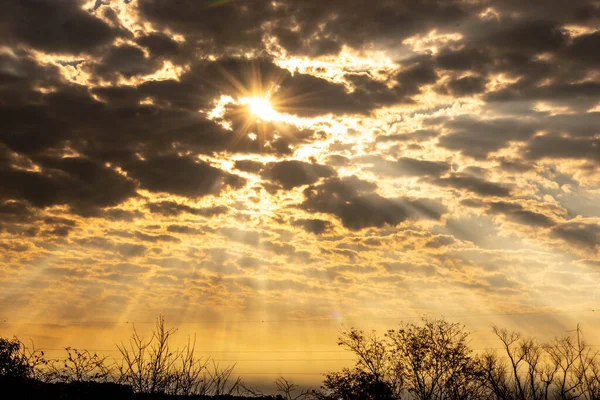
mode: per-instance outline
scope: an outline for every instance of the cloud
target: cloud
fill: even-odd
[[[171,201],[161,201],[163,202],[149,203],[146,206],[151,212],[163,215],[169,217],[177,216],[184,213],[206,217],[211,217],[225,214],[230,210],[225,206],[201,207],[194,207],[183,204],[181,204]]]
[[[506,215],[509,219],[519,223],[535,227],[550,227],[555,225],[555,221],[544,214],[528,210],[527,210],[521,205],[517,203],[501,202],[495,202],[490,205],[489,211],[492,213],[500,213]]]
[[[510,189],[506,186],[502,184],[488,181],[484,179],[462,173],[455,173],[450,176],[431,180],[431,183],[444,187],[451,187],[451,188],[464,190],[484,196],[508,197],[510,194]]]
[[[116,247],[116,251],[121,255],[125,257],[136,257],[144,255],[147,249],[147,247],[143,245],[135,244],[117,244]]]
[[[453,80],[448,83],[448,88],[450,93],[455,96],[466,96],[481,93],[485,91],[486,79],[482,77],[478,76],[467,76]]]
[[[576,222],[568,222],[556,226],[552,231],[553,235],[566,241],[582,247],[594,250],[600,245],[600,225],[592,223]]]
[[[343,45],[358,48],[377,39],[391,43],[397,42],[433,25],[440,27],[450,26],[464,18],[477,7],[459,1],[443,2],[416,2],[410,7],[379,1],[367,4],[357,0],[321,2],[314,0],[297,3],[273,3],[261,0],[251,6],[246,4],[229,4],[218,7],[208,7],[203,3],[185,3],[174,9],[167,0],[149,0],[140,4],[139,8],[143,18],[164,29],[179,33],[217,49],[261,48],[261,37],[266,34],[277,39],[278,43],[293,53],[313,56],[333,53]],[[214,21],[227,21],[238,29],[234,32],[222,28]],[[266,21],[270,22],[267,29],[263,30]],[[291,29],[295,20],[297,25],[295,29]]]
[[[526,140],[534,134],[535,130],[530,124],[518,120],[508,119],[478,120],[468,116],[464,116],[447,122],[443,125],[451,132],[439,138],[439,144],[447,149],[459,151],[468,156],[479,159],[485,159],[489,153],[499,150],[508,145],[510,141],[522,141]]]
[[[569,137],[553,134],[546,134],[548,135],[537,136],[533,138],[527,143],[526,152],[527,158],[537,160],[545,158],[553,159],[575,159],[588,160],[600,164],[600,140],[592,138],[579,138]]]
[[[399,87],[399,91],[405,96],[411,96],[420,93],[422,86],[434,83],[438,80],[438,75],[431,60],[427,58],[425,58],[399,72],[396,77]]]
[[[223,227],[218,230],[219,232],[231,240],[256,247],[260,244],[260,234],[256,231],[246,230],[234,227]]]
[[[362,160],[374,165],[369,169],[378,175],[382,175],[394,177],[421,177],[430,176],[439,177],[450,170],[450,165],[445,162],[432,161],[415,159],[407,157],[402,157],[395,161],[390,161],[375,157],[362,158]]]
[[[121,45],[119,46],[111,47],[106,54],[102,55],[101,62],[92,67],[92,72],[95,77],[101,77],[110,79],[114,79],[118,77],[112,75],[117,74],[126,78],[130,78],[139,75],[149,75],[160,67],[158,60],[145,55],[141,48],[130,45]]]
[[[294,221],[294,225],[302,227],[306,231],[318,235],[325,233],[331,226],[331,222],[325,220],[315,219],[299,219],[301,220]]]
[[[443,69],[455,71],[480,71],[492,61],[490,56],[482,49],[468,48],[464,47],[464,48],[455,50],[451,49],[446,49],[438,55],[435,59],[437,66]]]
[[[93,214],[95,209],[103,207],[118,205],[125,200],[136,195],[136,186],[134,182],[124,177],[113,170],[85,158],[73,157],[69,158],[44,158],[39,161],[45,167],[41,172],[27,171],[10,167],[6,169],[0,170],[0,198],[25,200],[37,207],[46,207],[56,205],[68,205],[78,212],[85,214]]]
[[[164,192],[191,198],[197,198],[212,194],[217,195],[226,187],[239,188],[245,184],[245,179],[221,170],[201,161],[196,161],[190,157],[180,157],[176,155],[167,155],[163,156],[152,156],[144,160],[136,160],[125,165],[125,170],[140,182],[140,187],[153,192]]]
[[[84,52],[92,51],[99,46],[110,43],[115,37],[120,36],[120,32],[92,14],[82,9],[78,0],[25,0],[6,4],[2,8],[3,13],[0,35],[5,43],[11,45],[26,44],[34,48],[49,52],[78,54]],[[50,25],[49,21],[54,21]]]
[[[0,308],[31,316],[31,309],[51,320],[70,317],[102,319],[152,317],[160,312],[186,319],[205,312],[234,321],[250,316],[329,318],[332,312],[359,321],[400,308],[441,315],[451,307],[513,309],[585,303],[598,253],[599,86],[597,53],[599,4],[583,0],[429,1],[345,0],[182,2],[163,0],[82,2],[78,0],[26,0],[4,4],[0,16],[0,250]],[[277,118],[260,121],[239,98],[267,96]],[[544,290],[564,286],[565,276],[572,280],[572,290],[556,292],[550,304]],[[534,284],[546,272],[543,286]]]
[[[236,160],[234,164],[235,168],[242,171],[252,173],[258,173],[263,169],[264,165],[263,163],[255,161],[249,160]]]
[[[311,164],[304,162],[293,160],[272,163],[268,163],[261,172],[261,176],[266,179],[279,185],[284,189],[289,190],[295,187],[316,183],[319,179],[333,176],[337,174],[334,169],[328,166],[316,164]]]
[[[351,178],[332,178],[319,185],[310,186],[303,191],[305,199],[301,206],[308,211],[332,214],[339,218],[344,226],[351,230],[358,230],[368,227],[382,227],[387,225],[395,226],[410,218],[419,217],[439,219],[445,208],[438,202],[429,200],[400,198],[396,199],[388,199],[372,193],[376,185],[353,177]]]

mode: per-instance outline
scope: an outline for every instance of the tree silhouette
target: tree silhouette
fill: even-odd
[[[323,388],[331,399],[361,399],[378,400],[397,399],[405,395],[421,400],[478,398],[482,396],[485,387],[477,358],[472,357],[467,340],[468,334],[461,325],[440,320],[431,320],[423,319],[422,325],[404,324],[397,330],[390,330],[381,338],[374,332],[367,333],[353,328],[341,335],[339,344],[354,353],[358,357],[354,369],[345,369],[340,373],[327,374]]]
[[[30,377],[32,373],[32,368],[29,362],[22,343],[16,338],[11,339],[1,338],[0,336],[0,377],[5,379],[26,378]]]

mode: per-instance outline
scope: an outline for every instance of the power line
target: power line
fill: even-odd
[[[210,323],[232,324],[253,323],[293,323],[316,322],[347,322],[359,320],[364,321],[408,320],[418,319],[429,316],[427,314],[423,314],[419,316],[411,316],[364,318],[327,318],[293,319],[265,320],[260,319],[252,320],[234,320],[210,319],[187,321],[179,321],[172,323],[178,325],[184,325]],[[131,321],[109,320],[89,320],[85,321],[71,320],[45,321],[35,321],[17,320],[13,321],[8,318],[0,318],[0,323],[11,324],[52,325],[70,324],[71,325],[83,325],[88,324],[93,325],[140,324],[155,324],[157,321]],[[434,314],[446,318],[464,318],[494,316],[515,316],[548,315],[583,313],[595,313],[596,309],[589,309],[587,310],[565,310],[543,311],[521,312],[508,312],[469,314]]]
[[[342,350],[194,350],[194,353],[345,353],[348,351]],[[80,350],[84,351],[95,352],[119,352],[119,349],[87,349],[81,348]],[[47,351],[65,351],[67,348],[36,348],[36,350]],[[77,348],[71,346],[72,350]]]

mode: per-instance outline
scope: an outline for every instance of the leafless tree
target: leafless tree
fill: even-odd
[[[187,345],[180,349],[171,349],[170,342],[177,329],[166,329],[163,315],[159,316],[153,329],[151,337],[147,340],[140,335],[134,326],[133,332],[128,344],[122,343],[117,347],[123,359],[117,366],[118,382],[131,386],[134,391],[141,393],[154,393],[180,395],[229,395],[245,392],[241,377],[233,378],[234,365],[222,367],[213,360],[195,357],[196,337],[188,339]]]
[[[277,391],[284,400],[306,400],[310,399],[315,398],[317,394],[314,390],[308,389],[297,392],[299,386],[286,379],[283,377],[278,377],[275,382],[277,389]]]
[[[215,395],[213,396],[239,394],[243,393],[245,389],[242,383],[242,378],[238,376],[236,379],[232,379],[232,375],[236,364],[223,368],[212,359],[212,367],[207,370],[209,381],[206,394]]]
[[[95,353],[85,350],[81,351],[70,347],[64,348],[68,355],[63,359],[46,362],[47,367],[44,372],[40,374],[43,381],[58,382],[65,382],[65,383],[86,381],[89,382],[107,382],[112,381],[113,363],[105,356],[99,356]]]

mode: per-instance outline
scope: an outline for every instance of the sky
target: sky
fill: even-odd
[[[182,338],[196,332],[199,349],[226,363],[239,360],[237,371],[267,379],[277,374],[313,383],[349,361],[336,345],[336,336],[349,327],[384,330],[426,316],[465,323],[477,349],[491,342],[491,323],[542,336],[560,335],[580,321],[592,343],[599,325],[600,256],[600,1],[591,0],[370,0],[94,0],[8,0],[0,13],[0,335],[33,339],[37,346],[112,349],[136,327],[145,332],[160,313]]]

